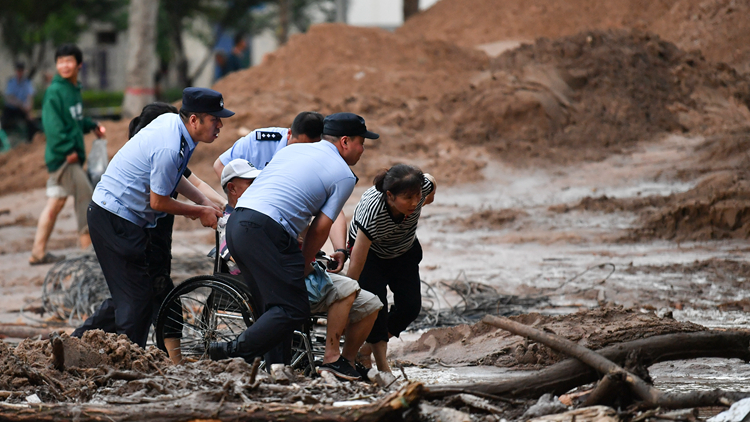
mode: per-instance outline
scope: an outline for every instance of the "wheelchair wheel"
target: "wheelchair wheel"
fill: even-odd
[[[205,275],[191,278],[180,284],[167,296],[160,309],[157,319],[155,330],[157,346],[166,352],[164,338],[181,338],[180,346],[183,357],[190,359],[199,359],[207,357],[208,343],[216,341],[230,341],[234,339],[255,321],[258,316],[257,309],[252,298],[240,281],[215,275]]]

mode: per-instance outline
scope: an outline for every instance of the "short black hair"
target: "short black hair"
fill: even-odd
[[[246,35],[244,32],[240,32],[236,34],[235,35],[233,40],[234,44],[234,46],[238,45],[241,41],[245,40]]]
[[[306,111],[298,114],[294,120],[291,127],[292,137],[295,137],[301,134],[304,134],[311,139],[320,138],[323,131],[323,126],[324,116],[317,112]]]
[[[70,56],[74,56],[78,64],[81,64],[83,60],[83,56],[81,50],[77,45],[73,44],[63,44],[56,49],[55,56],[55,63],[59,57]]]

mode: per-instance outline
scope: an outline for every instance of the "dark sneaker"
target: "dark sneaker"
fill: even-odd
[[[370,369],[370,368],[365,367],[362,363],[357,361],[356,363],[355,361],[355,369],[360,375],[362,380],[369,382],[370,380],[368,375],[367,375]]]
[[[210,342],[208,349],[208,355],[211,360],[219,360],[228,359],[229,357],[227,349],[227,342]]]
[[[325,363],[316,368],[319,374],[325,371],[331,372],[335,376],[338,378],[351,381],[360,380],[362,379],[361,375],[351,365],[347,359],[342,356],[335,362]]]

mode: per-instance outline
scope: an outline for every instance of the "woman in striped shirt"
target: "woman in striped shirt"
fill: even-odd
[[[359,281],[360,287],[377,295],[383,304],[387,304],[387,286],[393,291],[394,303],[389,309],[385,305],[381,310],[365,345],[361,350],[364,365],[369,367],[370,352],[374,357],[379,371],[391,372],[386,357],[388,338],[398,336],[418,315],[421,309],[419,263],[422,258],[422,249],[416,237],[416,229],[422,206],[433,203],[436,186],[435,178],[412,165],[397,164],[387,170],[382,171],[374,178],[374,186],[365,191],[355,209],[348,233],[351,259],[347,276]]]

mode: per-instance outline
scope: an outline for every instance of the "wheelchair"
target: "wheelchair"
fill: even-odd
[[[166,352],[165,338],[181,337],[181,351],[183,358],[190,360],[208,359],[208,347],[211,342],[234,340],[261,315],[260,309],[249,288],[241,276],[230,274],[229,265],[219,254],[219,235],[217,231],[213,274],[196,276],[188,279],[177,286],[169,293],[160,307],[155,326],[156,346]],[[291,367],[307,376],[316,376],[317,365],[321,364],[325,348],[326,335],[325,328],[318,324],[319,319],[326,318],[324,314],[311,316],[304,325],[294,332],[292,347]],[[316,258],[327,266],[328,258],[320,252]]]

